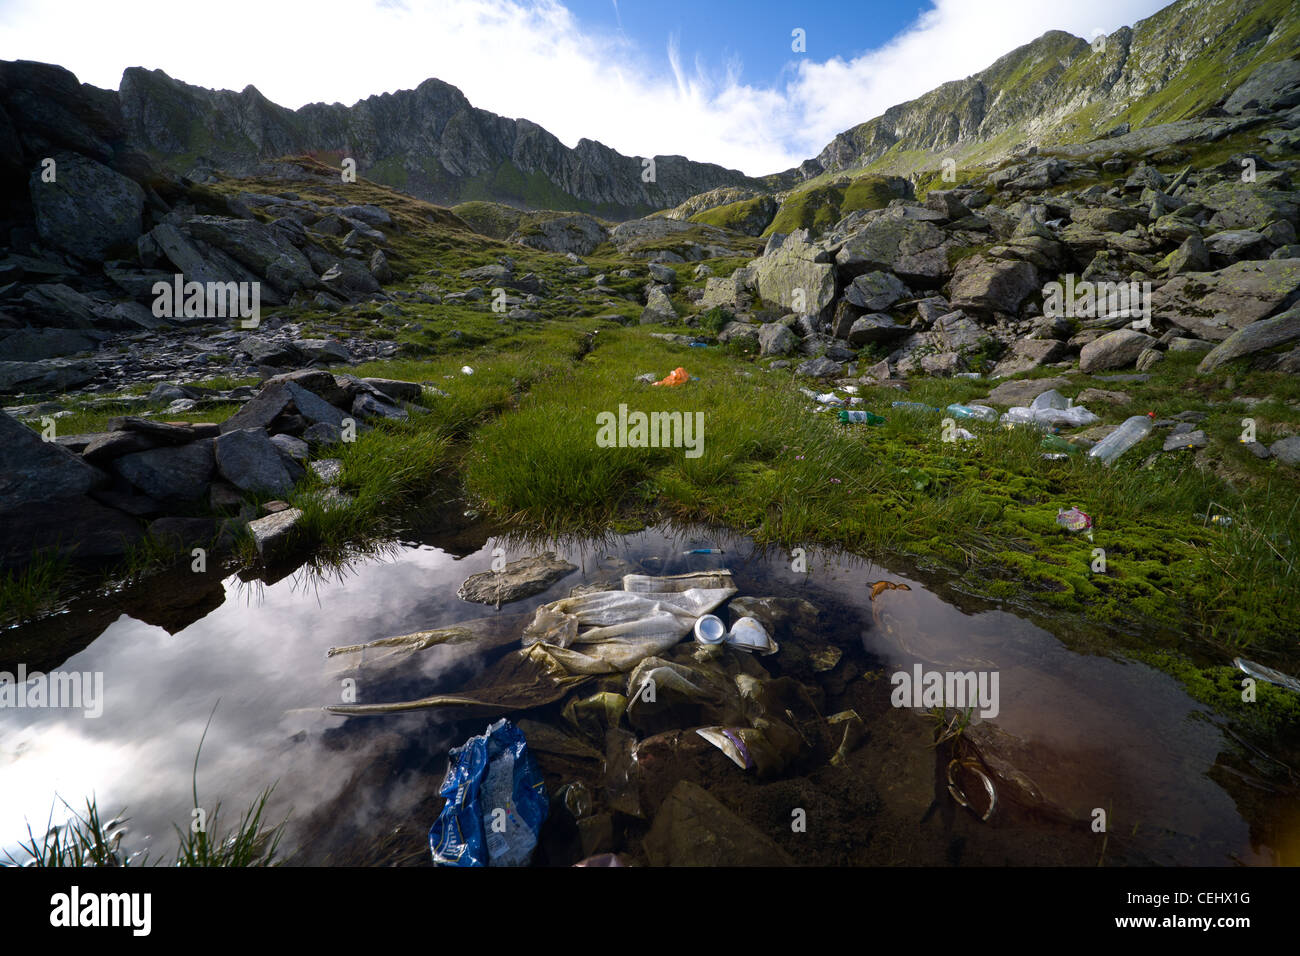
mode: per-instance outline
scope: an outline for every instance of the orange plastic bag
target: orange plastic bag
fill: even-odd
[[[684,368],[678,367],[663,379],[652,384],[659,386],[674,386],[686,383],[689,379],[689,375]]]

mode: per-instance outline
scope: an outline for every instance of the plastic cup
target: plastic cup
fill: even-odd
[[[771,639],[762,624],[753,617],[743,617],[735,622],[728,637],[729,643],[746,650],[768,651],[771,647]]]

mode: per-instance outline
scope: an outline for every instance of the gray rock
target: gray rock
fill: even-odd
[[[577,570],[577,566],[558,558],[553,551],[541,555],[509,562],[501,572],[489,571],[472,575],[458,588],[457,596],[462,600],[483,604],[503,604],[541,593],[557,581]]]
[[[98,308],[95,301],[62,283],[45,283],[34,286],[23,293],[22,302],[32,312],[38,314],[42,325],[62,327],[90,328],[98,322]]]
[[[675,271],[667,266],[656,263],[650,263],[647,267],[650,276],[656,281],[670,287],[677,285],[677,275]]]
[[[143,529],[138,522],[119,511],[83,495],[67,497],[47,497],[34,504],[0,514],[0,568],[20,568],[30,564],[34,551],[52,552],[78,559],[98,559],[121,556],[142,537]]]
[[[1257,68],[1224,102],[1224,112],[1235,115],[1250,109],[1261,109],[1271,111],[1281,111],[1300,103],[1300,61],[1289,59],[1264,64]]]
[[[394,276],[386,255],[381,249],[375,249],[369,260],[369,268],[371,273],[379,283],[391,282]]]
[[[342,461],[338,459],[320,459],[309,463],[308,468],[320,480],[328,484],[337,484],[342,474]]]
[[[246,404],[241,410],[220,425],[221,433],[248,428],[266,428],[281,414],[292,409],[313,424],[324,422],[339,428],[343,426],[345,416],[343,412],[293,381],[285,381],[263,389],[256,398]]]
[[[1267,242],[1261,233],[1248,230],[1224,230],[1204,239],[1205,246],[1213,255],[1232,260],[1247,258],[1257,258],[1256,253],[1263,252],[1267,247]]]
[[[23,392],[61,392],[81,386],[93,380],[99,372],[94,364],[88,361],[46,360],[37,362],[0,361],[0,394],[11,394]]]
[[[1300,436],[1290,436],[1275,442],[1269,447],[1270,454],[1284,464],[1294,467],[1300,465]]]
[[[749,266],[756,294],[764,301],[823,319],[828,318],[834,301],[835,287],[835,268],[827,261],[827,255],[823,250],[807,241],[806,230],[787,236],[778,249],[751,262]]]
[[[1292,308],[1283,314],[1254,322],[1234,332],[1211,350],[1198,365],[1198,372],[1205,374],[1213,371],[1228,361],[1288,343],[1300,339],[1300,308]]]
[[[127,431],[112,431],[95,436],[87,445],[81,453],[84,460],[97,466],[103,466],[120,457],[142,451],[146,451],[158,446],[158,441],[141,432]]]
[[[27,329],[14,332],[0,339],[0,355],[11,361],[33,362],[97,349],[103,333],[71,329]]]
[[[1040,289],[1038,273],[1032,264],[1022,261],[991,260],[981,256],[971,256],[959,262],[953,276],[949,298],[953,307],[984,313],[995,311],[1015,314],[1028,297]]]
[[[801,363],[795,370],[795,374],[801,376],[822,379],[837,377],[843,374],[844,367],[842,363],[833,360],[827,357],[821,356]]]
[[[119,457],[113,464],[114,470],[145,494],[162,502],[189,502],[201,498],[207,493],[214,468],[213,440],[207,439],[176,447],[164,447]]]
[[[99,262],[109,258],[116,249],[133,246],[142,231],[143,191],[134,181],[87,157],[69,153],[55,153],[56,175],[54,182],[42,182],[42,168],[35,168],[30,175],[29,186],[36,229],[43,242],[79,257]]]
[[[416,402],[422,397],[422,388],[418,383],[380,378],[366,378],[360,380],[363,384],[382,393],[394,402]]]
[[[1300,298],[1300,259],[1239,262],[1214,272],[1178,275],[1152,293],[1151,307],[1154,318],[1193,332],[1200,338],[1216,341],[1226,339],[1231,333],[1293,304]]]
[[[321,274],[319,281],[332,292],[345,298],[351,298],[381,291],[380,283],[363,264],[353,259],[346,258],[335,262]]]
[[[295,340],[292,344],[292,348],[310,360],[328,363],[350,363],[353,359],[352,355],[344,345],[336,340],[320,339]],[[273,362],[259,364],[280,364]]]
[[[304,431],[302,438],[313,448],[328,446],[339,443],[342,438],[342,430],[339,426],[326,423],[318,423],[312,425]]]
[[[1211,264],[1208,250],[1200,235],[1188,235],[1179,246],[1165,261],[1167,275],[1171,277],[1208,270]]]
[[[850,304],[871,312],[882,312],[901,299],[909,295],[909,291],[902,281],[890,273],[874,271],[856,277],[844,291],[844,297]]]
[[[1013,345],[1010,353],[999,361],[992,373],[996,377],[1004,377],[1032,370],[1063,359],[1067,351],[1066,343],[1052,339],[1019,339]]]
[[[511,234],[507,241],[516,242],[534,248],[557,253],[574,253],[581,256],[589,254],[610,238],[609,232],[593,217],[581,214],[570,214],[545,219],[539,222],[531,222],[526,227]]]
[[[855,319],[849,329],[846,337],[849,345],[854,348],[860,348],[866,345],[891,339],[907,331],[907,327],[899,325],[891,316],[884,314],[869,314]]]
[[[293,344],[261,335],[245,337],[239,344],[239,349],[248,356],[254,364],[262,366],[282,367],[295,365],[301,363],[304,357]]]
[[[951,271],[947,259],[947,252],[951,244],[946,234],[931,223],[899,218],[882,217],[871,221],[846,239],[835,257],[836,265],[845,276],[853,276],[875,270],[891,272],[910,284],[926,288],[936,288]]]
[[[1083,347],[1080,357],[1080,371],[1084,373],[1125,367],[1134,364],[1142,351],[1155,345],[1157,340],[1150,336],[1132,329],[1124,328],[1106,334]]]
[[[275,446],[282,458],[295,461],[305,466],[308,461],[310,454],[309,444],[304,440],[287,434],[278,434],[270,438],[271,443]]]
[[[379,399],[368,393],[362,393],[355,397],[352,408],[353,415],[362,420],[370,420],[380,418],[395,420],[406,420],[409,416],[405,410]]]
[[[220,250],[259,276],[287,297],[300,289],[315,289],[318,285],[316,275],[305,255],[295,247],[282,231],[253,220],[231,219],[213,216],[195,216],[185,222],[185,228],[192,237]]]
[[[793,351],[797,344],[797,340],[793,333],[783,324],[779,322],[770,322],[760,325],[758,331],[758,338],[761,356],[786,355]]]
[[[270,565],[286,559],[292,555],[298,542],[295,533],[299,522],[303,516],[303,512],[296,508],[289,508],[249,522],[247,527],[264,562]]]
[[[43,441],[39,433],[0,411],[0,513],[5,513],[56,498],[79,496],[107,482],[107,476],[58,444]]]
[[[1208,441],[1204,432],[1200,430],[1191,430],[1179,433],[1175,430],[1166,439],[1163,445],[1163,451],[1168,452],[1181,449],[1206,447]]]
[[[1004,382],[995,387],[983,403],[1011,406],[1026,406],[1039,395],[1047,391],[1069,387],[1072,383],[1070,379],[1062,377],[1016,380]]]
[[[647,294],[647,303],[640,320],[641,324],[671,324],[676,322],[677,314],[669,297],[661,286],[653,286]]]
[[[217,469],[224,479],[244,492],[277,496],[288,495],[293,486],[278,449],[262,428],[250,428],[225,432],[215,440],[215,460]]]

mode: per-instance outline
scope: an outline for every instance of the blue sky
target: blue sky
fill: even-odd
[[[1087,38],[1133,24],[1164,6],[1162,0],[902,0],[717,3],[704,0],[581,0],[223,0],[219,6],[183,0],[0,0],[0,58],[57,62],[98,87],[116,89],[126,66],[146,66],[202,87],[239,90],[252,84],[273,101],[292,108],[311,102],[353,103],[367,96],[409,88],[432,76],[455,85],[479,108],[540,123],[567,145],[594,138],[630,156],[678,154],[759,175],[784,170],[819,152],[836,134],[951,80],[967,77],[1052,28]],[[791,30],[806,30],[806,53],[791,51]]]

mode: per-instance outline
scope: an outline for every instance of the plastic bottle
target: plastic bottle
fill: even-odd
[[[862,410],[840,410],[838,414],[839,421],[844,424],[853,423],[864,423],[870,425],[880,425],[885,423],[886,419],[868,411]]]
[[[1040,448],[1052,452],[1063,452],[1069,455],[1078,454],[1082,449],[1078,446],[1059,436],[1055,435],[1049,435],[1044,437],[1040,443]]]
[[[896,401],[891,403],[891,407],[905,409],[911,411],[921,411],[935,413],[941,412],[939,408],[918,402],[902,401]]]
[[[980,421],[991,422],[998,420],[998,413],[993,409],[986,406],[969,406],[955,403],[947,406],[947,412],[957,418],[982,420]]]
[[[1128,450],[1150,434],[1154,426],[1152,419],[1144,415],[1130,417],[1117,429],[1089,450],[1088,456],[1099,460],[1108,466]]]

